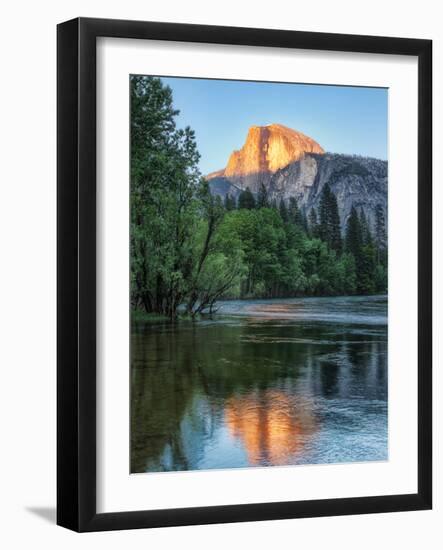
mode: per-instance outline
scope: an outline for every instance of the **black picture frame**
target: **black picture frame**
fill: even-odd
[[[432,268],[432,44],[430,40],[334,34],[151,22],[79,18],[58,24],[57,35],[58,59],[57,140],[58,221],[57,362],[57,524],[78,532],[295,518],[431,509],[432,503]],[[96,41],[97,37],[106,37],[305,49],[310,50],[408,55],[418,57],[418,408],[418,492],[414,494],[236,505],[111,513],[96,513],[96,227]]]

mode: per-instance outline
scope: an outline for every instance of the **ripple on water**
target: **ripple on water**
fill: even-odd
[[[282,305],[281,301],[224,302],[219,314],[201,321],[159,325],[140,324],[134,328],[131,337],[131,472],[144,472],[339,463],[386,460],[388,456],[387,404],[387,325],[379,319],[387,319],[386,297],[353,298],[293,299]],[[330,323],[331,316],[341,320]]]

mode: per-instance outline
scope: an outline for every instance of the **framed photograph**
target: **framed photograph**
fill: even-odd
[[[432,505],[432,442],[431,311],[432,43],[427,40],[81,18],[58,25],[58,524],[77,531],[90,531],[430,509]]]

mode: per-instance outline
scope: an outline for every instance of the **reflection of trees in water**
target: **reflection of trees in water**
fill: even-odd
[[[201,450],[191,443],[209,438],[213,433],[217,416],[214,404],[204,399],[210,392],[206,374],[202,371],[197,351],[196,328],[190,325],[185,335],[169,326],[164,330],[156,328],[146,333],[139,331],[132,334],[131,346],[132,366],[131,395],[131,472],[192,469],[198,460]]]
[[[166,462],[180,464],[183,469],[187,468],[186,456],[182,449],[181,442],[177,436],[180,432],[180,424],[195,384],[192,378],[193,365],[191,349],[182,349],[180,364],[174,364],[179,344],[175,330],[163,332],[157,329],[147,336],[142,333],[133,334],[131,344],[132,363],[131,400],[131,472],[145,471],[154,457],[156,462],[164,453]]]
[[[344,334],[342,338],[337,340],[336,345],[326,346],[320,354],[318,348],[316,352],[312,350],[311,362],[312,366],[311,381],[312,392],[327,398],[339,398],[343,399],[354,398],[376,399],[385,400],[387,396],[387,344],[378,333],[373,334],[369,331],[360,335],[350,335]]]
[[[231,435],[243,442],[250,464],[287,464],[302,448],[304,443],[315,431],[319,419],[314,410],[317,398],[349,398],[386,399],[386,343],[378,332],[365,331],[354,335],[348,327],[338,329],[325,324],[298,325],[271,322],[251,323],[243,322],[234,324],[212,323],[187,323],[177,326],[158,326],[132,333],[131,472],[195,469],[203,456],[206,441],[210,442],[219,427],[225,423]]]

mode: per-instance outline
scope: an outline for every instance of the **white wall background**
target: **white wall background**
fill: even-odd
[[[430,38],[434,40],[434,144],[435,280],[443,278],[440,239],[443,229],[442,221],[437,219],[443,204],[442,180],[443,164],[438,154],[443,148],[443,39],[441,2],[430,0],[397,2],[341,0],[298,3],[294,0],[276,0],[265,4],[248,0],[140,2],[135,0],[69,0],[57,2],[27,0],[7,3],[2,8],[0,111],[1,183],[0,206],[0,335],[0,408],[1,438],[0,467],[0,544],[9,549],[33,546],[48,548],[94,548],[99,544],[111,549],[130,545],[134,547],[203,549],[291,547],[353,549],[418,548],[437,549],[442,545],[443,489],[439,465],[443,465],[442,434],[443,407],[439,401],[442,390],[441,342],[443,303],[441,289],[435,288],[434,352],[435,386],[435,506],[434,511],[256,523],[78,535],[55,526],[55,210],[55,72],[56,54],[55,27],[58,22],[78,16],[100,17],[291,29],[300,30]]]

